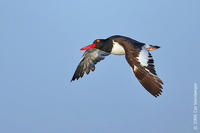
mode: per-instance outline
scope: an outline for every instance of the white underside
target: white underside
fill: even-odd
[[[113,39],[113,46],[111,52],[112,54],[119,55],[124,55],[125,53],[125,51],[123,47],[117,42],[116,43]]]

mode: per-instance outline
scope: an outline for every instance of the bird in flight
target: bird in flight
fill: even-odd
[[[155,50],[161,47],[157,46],[156,46],[145,44],[128,37],[118,35],[114,35],[106,39],[96,39],[92,44],[82,48],[79,50],[86,50],[82,57],[78,66],[71,80],[72,81],[77,80],[81,77],[83,77],[84,73],[89,74],[90,70],[94,71],[95,69],[95,64],[102,60],[107,56],[111,54],[118,55],[125,55],[125,57],[128,63],[132,68],[133,72],[134,73],[136,77],[145,89],[151,94],[156,97],[162,94],[162,85],[163,83],[161,79],[157,76],[154,65],[154,61],[149,51]]]

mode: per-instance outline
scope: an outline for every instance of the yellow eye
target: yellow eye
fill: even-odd
[[[101,42],[99,41],[101,40],[96,40],[97,43]]]

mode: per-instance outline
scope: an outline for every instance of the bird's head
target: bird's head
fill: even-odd
[[[87,50],[93,48],[95,48],[106,52],[110,52],[112,48],[113,44],[112,40],[108,38],[109,39],[97,39],[91,44],[80,49],[81,50]]]
[[[103,39],[96,39],[93,43],[80,49],[81,50],[87,50],[93,48],[101,49],[105,43],[105,40]]]

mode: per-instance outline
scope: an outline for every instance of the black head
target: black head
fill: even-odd
[[[91,48],[94,48],[99,49],[106,52],[111,52],[112,46],[112,41],[109,39],[96,39],[92,44],[85,47],[79,50],[87,50]]]
[[[93,44],[95,44],[95,47],[93,48],[101,49],[105,44],[105,40],[103,39],[97,39],[93,41]]]
[[[95,45],[96,43],[95,48],[96,48],[106,52],[111,52],[112,46],[112,41],[109,39],[98,39],[93,42]]]

